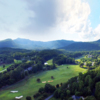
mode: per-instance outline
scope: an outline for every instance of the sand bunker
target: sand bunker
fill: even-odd
[[[41,83],[46,83],[46,81],[44,81]]]
[[[53,80],[49,81],[47,82],[53,82]]]
[[[15,99],[20,99],[24,97],[22,96],[18,96],[20,97],[15,97]]]
[[[19,91],[9,91],[12,93],[17,93]]]

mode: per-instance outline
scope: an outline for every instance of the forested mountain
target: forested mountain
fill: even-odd
[[[91,42],[78,42],[66,40],[58,40],[45,42],[39,41],[34,41],[27,39],[18,38],[14,40],[8,39],[1,41],[0,42],[0,48],[4,47],[17,48],[32,50],[36,50],[51,49],[64,49],[68,51],[89,51],[96,50],[100,50],[100,40],[95,41]]]
[[[5,47],[17,48],[18,46],[14,41],[10,39],[5,39],[7,40],[0,41],[0,48]]]
[[[74,41],[63,40],[59,40],[46,42],[36,41],[32,41],[28,39],[24,39],[18,38],[14,40],[9,39],[1,41],[0,42],[0,48],[5,47],[17,48],[30,49],[40,49],[38,50],[47,49],[55,49],[60,48],[65,46],[69,46],[67,45],[74,43]]]
[[[99,47],[100,43],[92,42],[76,42],[74,43],[73,43],[65,47],[64,47],[60,49],[64,49],[70,51],[89,51],[96,50],[100,50],[100,45]]]

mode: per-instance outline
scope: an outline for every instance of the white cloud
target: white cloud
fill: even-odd
[[[39,34],[42,33],[50,34],[55,27],[55,30],[59,30],[58,29],[62,31],[62,36],[63,34],[63,33],[68,34],[74,34],[78,33],[80,37],[84,38],[85,39],[90,39],[88,38],[92,37],[93,29],[89,26],[91,26],[91,24],[88,18],[91,11],[90,8],[89,4],[87,2],[83,2],[80,0],[49,0],[48,1],[44,0],[31,1],[32,2],[28,2],[29,10],[33,11],[35,13],[35,17],[33,17],[30,19],[31,23],[28,27],[25,27],[25,30],[26,32],[30,30],[31,33],[32,31],[32,34],[40,32],[39,33]],[[49,30],[50,32],[47,31]],[[45,33],[44,31],[45,29]]]
[[[94,32],[95,40],[100,39],[100,24],[95,28]]]
[[[58,39],[56,38],[60,39],[60,37],[66,39],[68,39],[71,38],[72,40],[71,36],[78,37],[81,39],[73,39],[75,40],[82,40],[86,41],[92,38],[92,37],[96,37],[99,32],[99,26],[94,30],[92,29],[90,20],[88,18],[91,12],[89,4],[85,1],[79,0],[16,0],[8,0],[10,1],[4,0],[0,5],[1,9],[0,10],[1,17],[0,15],[0,33],[9,34],[13,37],[14,36],[14,38],[17,37],[21,37],[28,38],[36,40],[47,40],[48,38],[46,39],[42,38],[45,37],[49,37],[49,39],[49,40],[53,38]],[[11,35],[11,34],[15,34],[15,35]],[[59,35],[59,36],[57,35],[58,33]],[[5,35],[8,36],[10,35]],[[2,36],[4,36],[3,34]],[[78,36],[75,36],[76,35]]]
[[[59,16],[60,24],[59,22],[60,26],[60,27],[64,33],[83,33],[85,34],[90,32],[91,30],[90,25],[90,21],[89,23],[88,17],[90,13],[90,8],[88,3],[82,2],[81,1],[81,0],[59,0],[59,7],[61,7],[60,10]]]

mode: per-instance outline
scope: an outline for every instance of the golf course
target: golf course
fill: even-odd
[[[63,83],[65,82],[72,77],[77,76],[79,72],[83,72],[82,73],[86,72],[86,69],[83,69],[78,66],[80,65],[60,65],[62,66],[57,66],[57,69],[52,70],[44,71],[34,74],[29,75],[28,77],[13,85],[5,87],[0,90],[0,100],[15,100],[15,97],[18,96],[22,96],[24,97],[20,100],[25,100],[26,96],[31,96],[33,99],[33,95],[37,92],[40,87],[45,87],[43,86],[47,83],[54,85],[58,84],[56,83],[60,84],[61,82]],[[37,78],[40,78],[41,80],[41,82],[39,83],[36,82]],[[16,93],[11,93],[11,91],[19,91]],[[52,64],[51,63],[52,60],[48,61],[48,64]],[[55,77],[54,78],[52,81],[51,76]]]

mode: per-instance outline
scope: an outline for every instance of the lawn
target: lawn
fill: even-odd
[[[52,60],[54,59],[49,60],[47,61],[48,65],[52,65]]]
[[[14,85],[10,86],[7,88],[1,90],[0,93],[0,100],[15,100],[15,96],[19,96],[23,95],[24,97],[20,100],[25,100],[26,96],[31,96],[33,99],[33,95],[37,92],[40,87],[44,87],[45,83],[42,83],[42,81],[46,81],[48,83],[47,81],[53,80],[51,78],[51,76],[54,76],[54,78],[53,82],[50,82],[50,84],[55,85],[58,83],[65,82],[69,79],[73,77],[78,75],[79,72],[84,72],[82,73],[86,72],[86,69],[80,68],[79,65],[62,65],[57,68],[58,69],[47,71],[41,72],[37,74],[30,75],[28,79],[25,79],[19,82]],[[13,90],[17,90],[20,92],[16,93],[11,93],[9,92]],[[41,80],[41,83],[37,83],[36,80],[38,78],[42,79]]]
[[[23,61],[19,60],[14,59],[14,63],[21,63]]]
[[[9,64],[5,64],[5,68],[3,68],[3,65],[0,65],[0,72],[5,71],[6,71],[7,68],[13,64],[13,63]],[[21,63],[23,61],[19,60],[14,59],[14,63]]]
[[[6,70],[8,67],[12,65],[13,64],[5,64],[5,68],[4,69],[2,64],[0,67],[0,71]]]
[[[79,59],[84,58],[86,57],[82,56],[77,58],[74,60],[80,62],[81,60]]]

